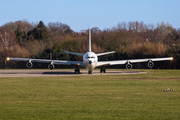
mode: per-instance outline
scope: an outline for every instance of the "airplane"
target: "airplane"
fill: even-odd
[[[95,68],[100,67],[100,73],[106,72],[104,66],[114,65],[125,64],[127,69],[131,69],[132,68],[132,64],[130,63],[147,62],[147,67],[152,68],[154,65],[153,61],[160,61],[173,60],[173,57],[155,58],[137,59],[124,60],[106,61],[98,61],[98,57],[104,55],[115,53],[115,51],[107,52],[103,53],[99,53],[97,54],[91,51],[91,29],[89,26],[89,51],[84,54],[80,53],[71,52],[67,51],[64,52],[67,53],[75,55],[83,56],[83,61],[72,61],[58,60],[40,59],[22,58],[17,58],[7,57],[7,61],[11,61],[9,60],[16,61],[23,61],[27,62],[26,65],[29,69],[30,68],[33,66],[33,62],[45,63],[49,63],[48,68],[52,70],[56,66],[54,66],[55,64],[64,65],[75,65],[76,67],[74,72],[76,73],[80,73],[80,66],[82,66],[88,69],[88,74],[92,74],[92,70]]]

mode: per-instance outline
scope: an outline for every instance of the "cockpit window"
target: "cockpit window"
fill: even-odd
[[[95,57],[93,55],[92,57],[89,56],[85,58],[94,58],[95,60]]]

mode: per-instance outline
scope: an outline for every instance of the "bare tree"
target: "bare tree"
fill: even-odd
[[[9,29],[5,27],[1,27],[0,30],[0,47],[1,51],[3,49],[10,49],[15,45],[17,44],[17,40],[14,32],[13,32]]]

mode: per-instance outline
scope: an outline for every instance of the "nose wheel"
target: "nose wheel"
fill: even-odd
[[[92,74],[92,70],[90,70],[89,69],[88,74]]]

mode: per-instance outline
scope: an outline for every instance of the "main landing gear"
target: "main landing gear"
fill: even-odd
[[[100,69],[100,73],[104,73],[102,72],[106,73],[106,71],[104,67]]]
[[[76,66],[75,73],[80,74],[80,70],[78,66]]]

